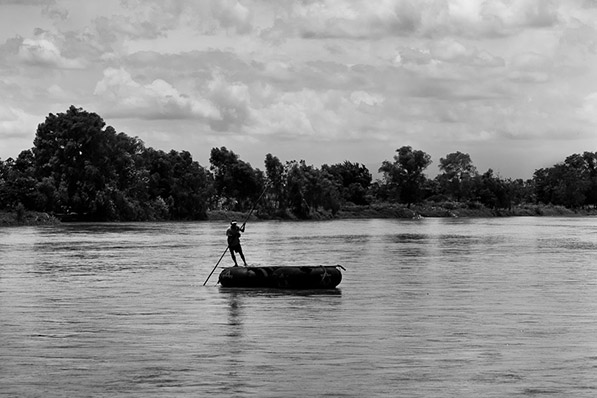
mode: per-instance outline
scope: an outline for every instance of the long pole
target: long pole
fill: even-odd
[[[242,225],[244,226],[252,214],[256,207],[259,202],[267,190],[268,189],[268,185],[266,182],[266,186],[265,188],[262,192],[261,194],[255,202],[252,208],[245,219]]]
[[[222,254],[220,258],[212,270],[203,284],[204,287],[214,272],[228,250],[230,248],[227,246],[225,250]]]
[[[268,188],[267,182],[265,188],[259,197],[255,202],[252,208],[245,219],[242,225],[244,227],[246,223],[252,214],[261,198],[262,198]],[[208,276],[203,284],[203,286],[205,286],[212,275],[228,250],[229,250],[229,246],[227,246],[220,258]]]

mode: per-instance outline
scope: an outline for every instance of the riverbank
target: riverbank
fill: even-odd
[[[528,205],[515,206],[509,209],[490,209],[482,205],[453,202],[446,202],[440,204],[430,203],[414,205],[408,207],[404,205],[394,204],[377,204],[366,206],[347,206],[340,210],[335,218],[347,219],[356,218],[414,218],[439,217],[468,218],[535,216],[593,216],[597,215],[597,210],[593,209],[579,209],[573,210],[561,206],[543,205]]]
[[[43,212],[23,211],[0,211],[0,226],[11,226],[34,225],[48,225],[60,223],[60,220],[53,216]]]
[[[480,218],[503,217],[532,216],[551,216],[572,217],[597,216],[597,209],[582,209],[572,210],[561,206],[541,205],[528,205],[516,206],[509,209],[490,209],[480,205],[452,202],[439,203],[428,203],[409,206],[398,204],[375,204],[364,206],[354,205],[342,207],[335,215],[328,211],[313,212],[310,220],[355,219],[380,218],[385,219],[407,219],[452,217],[453,218]],[[39,225],[49,225],[62,222],[57,218],[46,213],[27,211],[0,211],[0,226]],[[207,221],[227,221],[235,220],[239,222],[245,222],[248,213],[219,210],[212,210],[207,212]],[[255,212],[250,215],[249,221],[264,220],[282,220],[297,221],[298,219],[289,214],[284,217],[272,217]]]
[[[354,205],[342,207],[335,215],[328,211],[319,211],[311,214],[311,220],[354,219],[364,219],[371,218],[390,219],[394,218],[401,219],[437,218],[480,218],[503,217],[534,216],[557,216],[568,217],[597,216],[597,209],[582,209],[572,210],[561,206],[543,205],[528,205],[516,206],[509,209],[490,209],[481,205],[455,202],[445,202],[443,203],[428,203],[408,206],[399,204],[390,204],[386,203],[361,206]],[[208,220],[231,220],[244,221],[247,215],[246,213],[221,211],[208,211]],[[271,219],[288,220],[298,220],[290,215],[286,217],[269,217],[254,213],[249,220],[267,220]]]

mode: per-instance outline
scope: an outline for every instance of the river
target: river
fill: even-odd
[[[202,284],[224,251],[226,222],[169,223],[65,224],[50,226],[0,228],[0,397],[306,397],[597,397],[597,218],[522,217],[481,219],[345,220],[310,222],[251,222],[241,240],[249,265],[343,265],[343,280],[337,290],[316,292],[228,289],[217,286],[218,268],[206,286]],[[227,253],[220,266],[232,265]]]

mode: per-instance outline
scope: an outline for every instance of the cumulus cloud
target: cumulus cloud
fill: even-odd
[[[435,41],[429,44],[428,48],[404,47],[399,48],[393,60],[393,64],[397,66],[422,65],[436,64],[439,62],[481,67],[501,67],[505,66],[505,61],[500,57],[494,55],[484,50],[478,50],[476,47],[468,46],[459,41],[452,38],[447,38]]]
[[[103,79],[96,84],[94,95],[101,97],[105,103],[107,115],[115,117],[138,117],[152,119],[190,118],[211,119],[219,119],[220,115],[218,110],[208,101],[202,98],[192,97],[181,93],[169,83],[161,79],[156,79],[148,84],[142,84],[134,80],[128,71],[121,68],[109,68],[103,71]]]
[[[218,21],[220,27],[227,29],[231,29],[240,34],[249,33],[252,29],[252,20],[253,18],[252,11],[240,2],[236,0],[218,0],[207,3],[209,4],[208,9],[212,20]],[[209,17],[204,19],[209,21]]]
[[[276,93],[269,104],[255,112],[256,126],[253,132],[270,135],[275,135],[298,138],[307,136],[319,139],[326,140],[337,133],[337,126],[340,122],[330,106],[335,99],[333,93],[321,93],[305,89],[297,92]]]
[[[548,0],[520,0],[516,1],[502,0],[494,0],[485,2],[464,0],[451,0],[446,2],[436,3],[436,7],[430,7],[431,2],[427,1],[424,7],[426,15],[424,19],[425,23],[421,30],[426,35],[433,36],[437,34],[449,34],[472,38],[481,36],[492,37],[508,36],[516,34],[526,28],[549,27],[558,23],[558,16],[559,2]]]
[[[531,52],[518,54],[513,57],[509,66],[509,78],[516,81],[542,83],[548,81],[550,77],[550,72],[552,61],[547,56]]]
[[[504,60],[491,54],[486,51],[480,51],[475,47],[468,45],[466,45],[459,41],[452,38],[446,38],[439,40],[433,41],[430,46],[430,54],[433,58],[444,62],[459,63],[465,65],[471,65],[488,67],[503,66],[505,64]]]
[[[307,38],[332,38],[377,39],[388,36],[402,36],[437,37],[447,35],[453,35],[465,37],[492,36],[505,36],[514,34],[524,28],[551,27],[559,22],[559,2],[551,0],[497,0],[486,2],[463,0],[438,1],[434,0],[396,0],[374,1],[361,0],[353,1],[326,0],[314,2],[291,2],[285,13],[277,13],[282,16],[263,31],[265,37],[279,42],[285,36],[292,34]]]
[[[361,105],[362,104],[370,106],[375,106],[382,103],[384,101],[384,97],[380,95],[371,94],[367,92],[363,91],[355,91],[350,94],[350,98],[353,103],[357,105]]]
[[[347,140],[360,139],[363,133],[374,130],[378,127],[381,118],[384,99],[382,95],[363,91],[348,92],[335,90],[320,91],[311,89],[305,89],[289,92],[283,92],[265,86],[262,90],[262,106],[253,109],[253,124],[247,127],[247,131],[256,135],[265,135],[282,139],[312,140],[318,142],[328,142],[334,140]]]
[[[54,84],[49,87],[47,91],[51,98],[63,100],[69,100],[70,98],[71,93],[67,93],[63,88],[56,84]]]
[[[208,85],[208,96],[212,104],[218,111],[220,118],[210,118],[210,126],[217,131],[228,131],[232,129],[238,129],[249,122],[251,112],[249,107],[250,105],[250,94],[247,85],[239,82],[230,83],[219,74],[215,74]]]
[[[520,0],[512,2],[510,1],[502,0],[498,1],[483,2],[479,10],[479,15],[486,21],[491,18],[499,21],[500,25],[504,27],[547,27],[553,25],[558,22],[558,16],[557,11],[559,2],[552,0]]]
[[[18,51],[18,55],[21,60],[27,64],[35,66],[48,67],[64,69],[80,69],[85,66],[83,61],[78,59],[67,58],[62,55],[61,52],[54,42],[44,37],[37,37],[23,40]]]
[[[428,145],[438,141],[485,145],[523,139],[561,136],[572,131],[594,131],[596,110],[597,42],[595,38],[597,10],[593,2],[578,0],[503,0],[481,1],[459,0],[340,0],[263,2],[251,0],[111,0],[83,5],[61,0],[50,3],[33,0],[19,10],[40,11],[27,31],[17,30],[0,45],[0,83],[9,88],[4,100],[15,110],[1,122],[15,131],[23,103],[37,104],[23,112],[34,113],[51,105],[69,103],[88,105],[105,117],[121,118],[120,122],[170,134],[174,120],[181,136],[220,140],[268,142],[296,138],[306,145],[331,141],[343,143],[374,138],[383,146],[406,139]],[[40,68],[51,69],[50,73],[40,73]]]
[[[580,107],[577,111],[578,115],[585,120],[589,121],[590,123],[597,124],[597,92],[593,92],[584,97],[582,103]]]
[[[329,0],[327,1],[302,3],[294,7],[294,16],[297,20],[298,31],[301,36],[310,38],[323,37],[374,38],[389,34],[402,34],[415,31],[418,27],[421,18],[420,9],[410,1],[394,1],[372,2],[367,0],[347,2]]]
[[[39,121],[37,117],[30,114],[22,109],[0,104],[0,137],[5,138],[19,138],[30,137],[35,130],[35,128]]]
[[[103,40],[114,42],[121,41],[123,37],[133,39],[151,39],[168,36],[168,32],[185,26],[189,26],[204,34],[214,34],[221,31],[225,31],[238,34],[245,34],[252,31],[253,11],[240,1],[234,0],[185,1],[139,0],[125,0],[121,2],[128,12],[115,15],[109,15],[98,17],[94,22],[96,28]]]
[[[417,30],[421,19],[420,9],[415,2],[409,0],[389,1],[376,1],[358,0],[349,2],[333,0],[326,0],[317,2],[289,2],[286,10],[277,13],[277,17],[270,26],[263,29],[262,37],[275,42],[283,41],[284,37],[295,36],[311,39],[322,38],[340,38],[363,39],[379,38],[388,35],[403,35]]]

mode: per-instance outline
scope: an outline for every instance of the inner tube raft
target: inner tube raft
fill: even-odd
[[[344,268],[339,266],[284,266],[262,267],[228,267],[222,270],[219,276],[219,283],[224,287],[263,288],[298,289],[333,289],[342,281],[342,274],[338,268]]]

